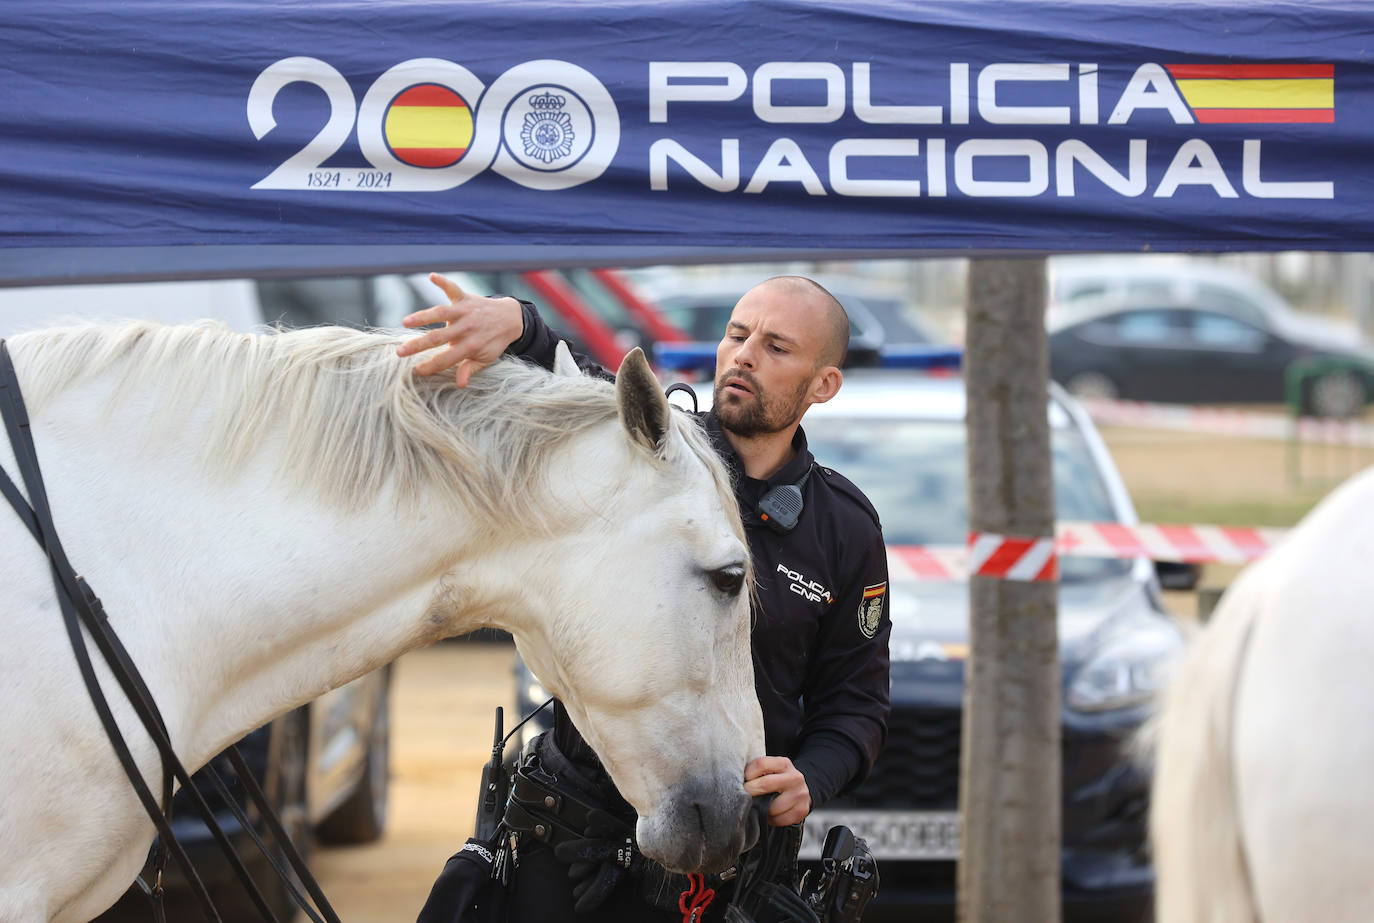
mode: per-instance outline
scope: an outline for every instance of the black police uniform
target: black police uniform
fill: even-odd
[[[806,780],[814,807],[862,782],[884,745],[889,709],[889,676],[886,554],[878,515],[864,495],[844,477],[814,462],[801,427],[793,438],[794,457],[765,482],[748,476],[713,413],[700,415],[715,448],[730,469],[754,566],[757,597],[752,645],[756,685],[764,719],[767,754],[789,756]],[[510,919],[590,921],[682,920],[682,915],[649,909],[631,882],[623,883],[600,908],[588,914],[573,914],[572,886],[562,865],[540,843],[522,851],[510,894]],[[777,533],[756,512],[760,500],[775,486],[800,483],[804,505],[796,526],[786,534]],[[509,351],[552,369],[558,339],[529,302],[522,302],[525,332]],[[600,775],[611,798],[625,808],[589,746],[560,707],[555,710],[553,741],[573,763]],[[579,355],[584,371],[610,378],[608,371]],[[720,908],[713,907],[708,918],[720,918]]]

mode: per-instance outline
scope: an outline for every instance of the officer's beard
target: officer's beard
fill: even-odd
[[[807,405],[806,396],[810,382],[803,381],[790,396],[775,400],[761,388],[755,378],[746,371],[736,368],[718,376],[713,393],[713,410],[723,430],[745,439],[780,432],[795,424],[801,417]],[[747,396],[725,390],[721,383],[735,376],[748,384],[753,393]]]

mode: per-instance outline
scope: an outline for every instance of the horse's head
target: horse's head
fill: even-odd
[[[573,529],[553,538],[539,594],[551,611],[514,629],[523,657],[549,690],[564,702],[577,727],[596,750],[619,789],[639,814],[637,840],[644,853],[673,870],[698,872],[726,868],[754,838],[745,830],[750,800],[742,786],[745,763],[764,752],[762,718],[755,691],[750,645],[748,548],[724,470],[694,418],[671,409],[641,352],[634,350],[621,365],[616,386],[619,420],[572,444],[569,464],[580,473],[554,491],[573,513]]]

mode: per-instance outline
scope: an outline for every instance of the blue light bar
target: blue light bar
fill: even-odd
[[[953,346],[912,344],[904,346],[882,347],[878,350],[878,367],[888,369],[958,369],[962,363],[962,348]]]
[[[855,365],[895,369],[958,369],[962,361],[962,349],[958,347],[934,345],[913,344],[905,346],[885,347],[877,350],[877,359],[869,363],[861,350],[856,350],[852,356]],[[661,368],[679,371],[711,371],[715,364],[717,344],[708,342],[662,342],[654,344],[655,361]]]
[[[715,364],[717,344],[704,342],[656,342],[653,347],[655,363],[665,369],[680,371],[706,371],[712,369]]]

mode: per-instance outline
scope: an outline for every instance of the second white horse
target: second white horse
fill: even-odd
[[[1370,874],[1374,824],[1374,720],[1374,566],[1374,468],[1342,485],[1318,505],[1273,552],[1251,565],[1229,589],[1168,688],[1159,722],[1150,829],[1157,873],[1157,918],[1163,923],[1363,923],[1374,920],[1374,875]]]

